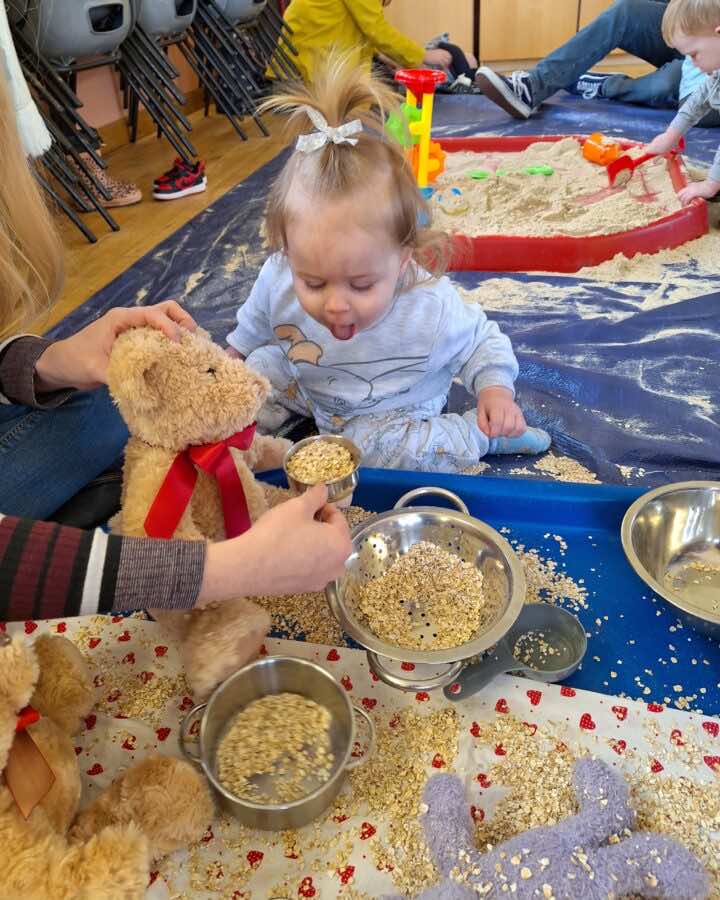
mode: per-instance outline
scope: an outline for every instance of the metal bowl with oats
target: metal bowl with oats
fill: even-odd
[[[715,639],[720,638],[720,482],[693,481],[668,484],[644,494],[631,505],[624,517],[621,529],[622,544],[628,560],[635,571],[652,590],[675,608],[679,616],[691,627]]]
[[[353,552],[346,563],[344,576],[325,589],[329,605],[345,632],[366,649],[371,670],[382,680],[397,688],[416,691],[443,687],[453,682],[468,660],[493,646],[509,631],[522,609],[526,592],[525,577],[520,563],[508,542],[490,526],[472,517],[462,500],[451,492],[438,488],[419,488],[401,497],[393,510],[376,515],[357,526],[352,533]],[[381,579],[407,558],[413,547],[431,545],[452,555],[481,573],[484,591],[493,609],[493,617],[474,630],[466,628],[467,622],[459,621],[457,633],[463,635],[456,645],[433,649],[420,649],[429,628],[419,588],[417,598],[403,600],[404,639],[395,643],[378,636],[378,629],[371,628],[362,599],[368,585]],[[408,506],[417,498],[428,494],[441,495],[457,509],[428,506]],[[463,602],[443,618],[463,619]],[[387,602],[391,606],[396,600],[389,596]]]
[[[292,445],[287,452],[283,465],[289,486],[294,493],[301,493],[318,483],[324,483],[328,491],[328,502],[335,503],[350,500],[359,480],[358,472],[362,459],[362,455],[358,447],[349,439],[336,435],[321,434],[306,438]]]
[[[343,787],[347,772],[365,763],[374,749],[375,732],[373,721],[362,708],[352,705],[345,690],[330,673],[316,663],[300,658],[266,656],[246,665],[219,685],[206,703],[198,704],[189,711],[181,724],[180,743],[184,754],[201,768],[208,779],[221,806],[248,827],[279,831],[302,827],[320,816],[330,805]],[[274,775],[263,774],[252,778],[268,797],[264,802],[255,802],[232,792],[220,780],[218,755],[219,747],[236,715],[255,701],[285,692],[301,695],[327,710],[330,718],[329,739],[332,756],[332,768],[324,779],[316,770],[308,773],[303,784],[304,796],[291,800],[283,799]],[[357,715],[365,722],[369,746],[364,756],[354,756]],[[189,740],[189,732],[196,721],[200,721],[198,745],[194,747]]]

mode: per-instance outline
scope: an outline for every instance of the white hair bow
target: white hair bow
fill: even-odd
[[[330,142],[335,144],[348,143],[354,146],[358,141],[352,135],[362,132],[362,123],[358,118],[336,127],[330,126],[324,116],[317,110],[308,106],[301,107],[307,114],[315,127],[316,131],[298,137],[296,146],[299,151],[305,153],[311,153],[321,148]]]

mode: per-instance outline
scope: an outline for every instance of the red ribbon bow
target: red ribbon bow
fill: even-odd
[[[36,723],[40,718],[39,712],[31,706],[27,706],[22,709],[19,712],[16,724],[16,733],[25,731],[29,726]]]
[[[226,534],[228,538],[240,535],[252,527],[245,493],[229,448],[233,447],[242,450],[248,450],[254,438],[256,427],[254,423],[243,430],[217,443],[193,446],[178,454],[169,470],[145,520],[144,527],[148,536],[168,539],[172,537],[192,496],[196,482],[199,468],[217,480],[220,492]]]

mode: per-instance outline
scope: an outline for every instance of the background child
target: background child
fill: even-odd
[[[383,136],[383,111],[393,96],[367,72],[345,59],[331,58],[326,69],[316,73],[314,86],[269,100],[271,107],[290,114],[295,123],[306,127],[308,116],[317,130],[299,137],[297,147],[271,190],[265,226],[274,255],[265,263],[248,299],[238,312],[236,329],[227,337],[231,347],[271,381],[275,392],[258,425],[267,431],[278,427],[293,412],[314,416],[320,431],[346,435],[362,449],[367,466],[445,471],[461,471],[489,453],[538,453],[547,449],[551,440],[545,431],[528,428],[513,395],[518,366],[509,341],[476,305],[465,304],[447,278],[434,279],[417,264],[418,255],[433,258],[437,267],[443,254],[437,238],[417,225],[427,210],[400,147]],[[477,399],[477,407],[462,415],[442,413],[453,377],[458,376]]]
[[[663,35],[667,43],[689,57],[698,69],[708,74],[692,94],[665,131],[646,146],[647,151],[659,154],[666,153],[676,146],[681,136],[713,110],[720,111],[720,30],[720,0],[671,0],[663,17]],[[690,184],[679,193],[680,201],[686,204],[695,197],[712,198],[720,191],[720,147],[705,181]]]
[[[389,24],[385,19],[383,8],[389,6],[391,0],[291,0],[284,17],[293,31],[292,41],[299,54],[294,60],[306,82],[313,81],[316,61],[326,59],[330,46],[352,55],[355,62],[369,69],[376,54],[381,56],[400,66],[417,67],[422,65],[450,69],[453,65],[453,54],[447,49],[435,47],[425,49]]]

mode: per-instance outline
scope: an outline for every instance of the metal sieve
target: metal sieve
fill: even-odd
[[[497,643],[511,628],[523,606],[526,589],[524,573],[509,543],[494,529],[469,515],[467,507],[456,494],[441,488],[427,487],[414,490],[401,497],[393,510],[372,517],[355,528],[352,534],[353,552],[346,563],[344,575],[325,589],[329,605],[345,632],[366,649],[370,668],[380,679],[393,686],[406,690],[426,690],[452,683],[468,658],[478,655]],[[431,542],[477,567],[483,573],[485,590],[500,601],[496,619],[463,644],[452,648],[433,650],[408,649],[385,642],[370,630],[354,600],[359,588],[364,582],[383,575],[397,559],[408,552],[419,541]],[[442,496],[457,507],[457,511],[438,507],[408,507],[413,500],[428,494]],[[419,635],[424,625],[420,611],[408,619],[408,629]],[[403,674],[405,668],[412,668],[413,675],[409,677]],[[429,668],[433,671],[424,678],[420,673]]]

